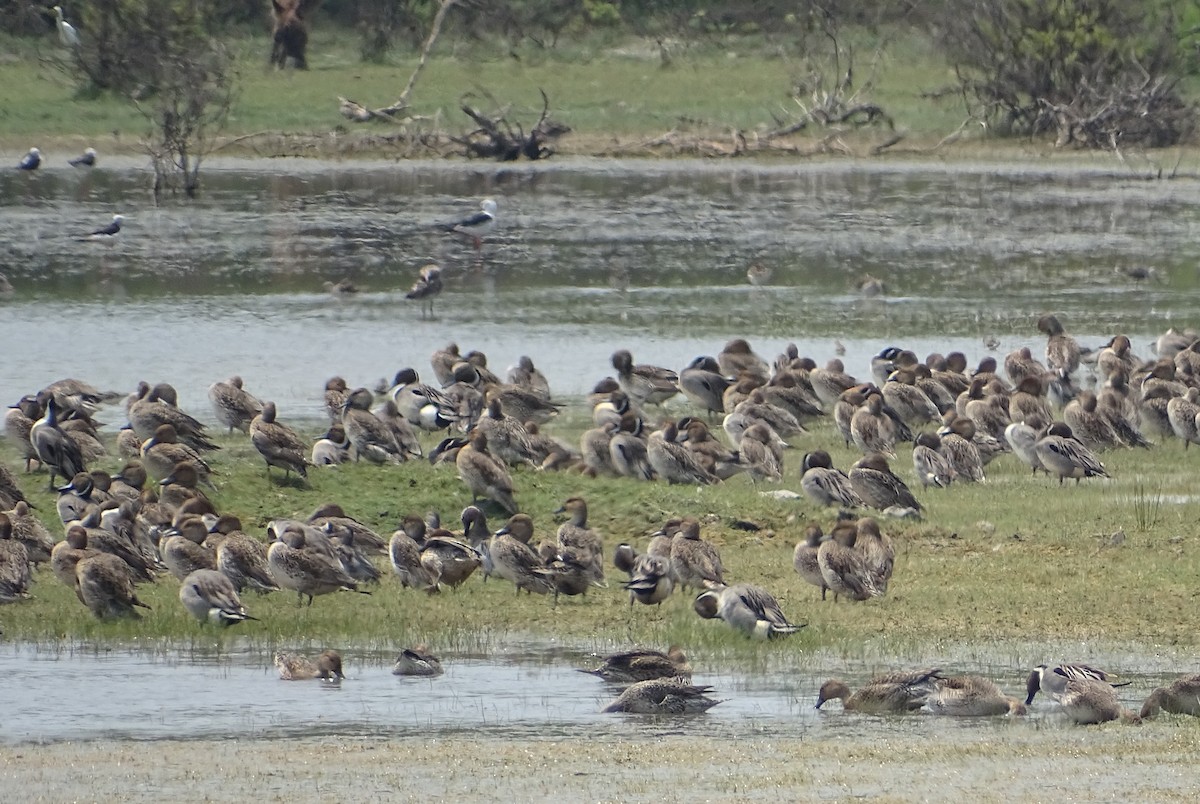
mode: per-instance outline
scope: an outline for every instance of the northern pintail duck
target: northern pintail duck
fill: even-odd
[[[318,679],[334,682],[344,679],[342,658],[336,650],[325,650],[316,657],[315,662],[300,654],[279,652],[275,654],[273,660],[282,680],[305,680]]]
[[[1004,369],[1009,381],[1014,387],[1018,387],[1028,380],[1033,379],[1040,384],[1042,379],[1047,373],[1047,368],[1033,356],[1030,347],[1022,347],[1006,355],[1003,362]]]
[[[1197,425],[1197,416],[1200,412],[1200,390],[1194,387],[1189,387],[1185,396],[1172,398],[1166,405],[1168,421],[1174,434],[1184,442],[1185,451],[1191,442],[1200,443],[1200,430]]]
[[[819,547],[826,537],[820,526],[814,523],[807,526],[804,539],[796,543],[793,553],[793,568],[802,579],[820,589],[822,600],[826,598],[828,588],[820,568],[818,557]]]
[[[611,654],[604,657],[601,665],[595,669],[579,669],[580,672],[596,676],[610,683],[635,683],[649,680],[677,678],[689,683],[692,675],[692,669],[684,653],[678,645],[671,645],[666,653],[653,650],[641,649]]]
[[[239,593],[248,588],[260,593],[278,591],[280,587],[270,570],[267,547],[261,542],[241,531],[241,522],[235,522],[216,546],[217,569],[230,578],[235,588]]]
[[[613,391],[598,398],[592,406],[592,422],[597,427],[602,427],[608,424],[618,424],[626,413],[641,414],[632,405],[628,395],[618,387]]]
[[[506,467],[489,452],[488,436],[482,431],[478,429],[472,431],[468,445],[459,450],[455,460],[459,476],[472,494],[472,504],[481,498],[490,499],[510,514],[516,513],[519,509],[513,495],[513,480]]]
[[[682,442],[703,470],[724,481],[748,468],[742,462],[739,452],[730,449],[713,435],[708,425],[701,419],[694,417],[687,417],[676,424],[680,431],[676,440]]]
[[[207,497],[198,487],[201,475],[196,465],[188,460],[177,464],[170,473],[162,479],[158,502],[176,513],[191,500],[199,500],[205,508],[215,513],[215,509]],[[203,513],[194,507],[193,510],[198,513]]]
[[[1107,683],[1091,679],[1068,680],[1058,700],[1062,710],[1070,720],[1079,725],[1094,725],[1117,720],[1122,720],[1136,722],[1140,720],[1137,714],[1125,708],[1120,704],[1115,689]]]
[[[197,451],[187,444],[180,441],[174,427],[168,423],[157,427],[151,437],[144,442],[140,451],[141,460],[149,475],[159,482],[170,475],[180,463],[189,463],[194,466],[201,481],[211,484],[209,477],[213,470]]]
[[[647,441],[647,458],[656,475],[671,484],[709,484],[718,482],[719,478],[705,469],[689,449],[677,442],[678,430],[676,422],[667,422],[662,429],[651,434]]]
[[[829,361],[824,368],[815,368],[808,373],[813,389],[821,403],[828,409],[834,405],[842,394],[859,384],[855,378],[846,373],[843,361],[835,357]]]
[[[617,430],[608,441],[610,463],[617,474],[639,480],[653,480],[654,471],[648,460],[648,449],[644,432],[644,422],[640,417],[630,411],[622,416]]]
[[[895,457],[894,445],[897,440],[897,434],[892,420],[883,413],[884,399],[879,393],[867,396],[863,405],[855,411],[850,421],[850,434],[855,445],[864,453],[881,453],[889,457]]]
[[[1130,339],[1122,334],[1117,334],[1096,354],[1096,369],[1099,380],[1102,384],[1107,383],[1114,374],[1119,373],[1129,374],[1135,369],[1138,362],[1131,350],[1132,346]]]
[[[164,536],[159,547],[163,562],[171,574],[177,579],[182,581],[194,572],[201,569],[213,570],[217,569],[217,557],[213,551],[202,546],[208,535],[208,528],[199,517],[191,516],[178,523],[174,532]]]
[[[599,555],[582,548],[570,548],[559,545],[553,551],[553,555],[546,549],[544,568],[535,569],[535,573],[548,580],[554,593],[554,607],[560,595],[574,596],[585,595],[588,589],[593,586],[606,587],[603,577],[602,561]],[[547,547],[545,543],[540,547]]]
[[[1026,377],[1020,381],[1015,390],[1009,397],[1008,410],[1010,422],[1017,423],[1024,423],[1035,430],[1039,430],[1049,425],[1053,420],[1045,394],[1044,382],[1038,377]]]
[[[42,410],[34,395],[26,395],[8,408],[5,418],[5,434],[9,441],[17,450],[24,461],[26,473],[30,472],[34,462],[40,463],[35,447],[31,440],[30,435],[34,422],[42,416]]]
[[[853,693],[845,682],[835,679],[824,682],[819,692],[816,708],[820,709],[828,700],[841,699],[844,710],[872,714],[881,714],[914,712],[922,708],[935,690],[936,684],[941,677],[938,668],[912,672],[895,672],[875,676]]]
[[[48,468],[50,477],[48,487],[53,489],[55,476],[70,478],[81,472],[87,471],[82,453],[77,443],[68,437],[59,425],[57,403],[51,395],[47,399],[44,414],[31,427],[29,435],[30,441],[39,461]]]
[[[364,458],[373,463],[379,464],[398,463],[407,458],[394,436],[391,428],[369,410],[375,398],[367,388],[361,387],[350,392],[343,404],[341,416],[342,427],[353,448],[354,459]]]
[[[415,647],[403,650],[399,655],[392,669],[393,675],[428,677],[442,675],[443,669],[439,657],[431,653],[424,644]]]
[[[701,538],[699,521],[693,517],[685,517],[674,525],[677,529],[671,539],[671,568],[677,582],[683,586],[702,590],[725,587],[724,569],[720,554],[715,546]]]
[[[882,591],[875,586],[875,577],[868,566],[865,553],[854,548],[858,534],[852,531],[845,536],[834,535],[822,541],[817,548],[817,562],[825,587],[834,593],[834,598],[836,602],[843,596],[855,601],[863,601],[882,595]]]
[[[437,382],[443,387],[449,386],[455,382],[453,371],[454,366],[463,360],[460,348],[456,342],[449,342],[445,347],[435,350],[430,356],[430,364]]]
[[[518,593],[523,589],[530,593],[547,594],[554,588],[551,580],[539,572],[546,567],[537,552],[528,544],[533,534],[533,520],[526,514],[516,514],[499,530],[493,535],[488,543],[488,548],[495,574],[513,583]]]
[[[865,504],[854,489],[847,474],[833,467],[832,460],[828,453],[822,450],[815,450],[805,454],[801,464],[801,486],[806,495],[820,506],[828,506],[865,507]]]
[[[369,594],[366,590],[359,590],[357,581],[349,575],[338,561],[320,552],[305,549],[306,536],[303,530],[287,528],[268,549],[268,564],[272,576],[280,587],[297,591],[298,606],[306,595],[310,607],[315,596],[346,590]]]
[[[1180,332],[1171,326],[1167,331],[1157,338],[1154,343],[1155,353],[1160,358],[1172,359],[1181,351],[1188,348],[1192,344],[1196,342],[1200,335],[1191,329]]]
[[[428,313],[428,317],[433,318],[434,299],[442,292],[444,286],[441,267],[436,264],[427,264],[420,269],[416,280],[405,296],[406,299],[419,300],[421,304],[422,318]]]
[[[776,482],[782,480],[782,451],[778,446],[768,425],[759,422],[749,427],[743,432],[738,451],[740,458],[739,463],[743,466],[754,482],[765,480]]]
[[[303,478],[307,478],[307,447],[293,429],[276,420],[276,407],[274,402],[265,402],[261,413],[250,423],[250,433],[252,444],[266,462],[268,479],[271,466],[285,469],[285,477],[293,471]]]
[[[586,430],[581,434],[579,443],[581,462],[585,470],[593,476],[612,476],[618,474],[613,466],[610,446],[612,438],[619,430],[619,422],[609,421],[602,425]]]
[[[587,524],[588,510],[586,501],[580,497],[573,497],[566,500],[555,513],[566,513],[568,518],[557,530],[556,538],[560,548],[589,553],[588,557],[579,556],[580,560],[586,560],[593,568],[593,579],[598,582],[602,582],[604,578],[603,567],[603,544],[600,534]]]
[[[198,569],[185,577],[180,588],[179,597],[185,609],[201,623],[210,622],[227,627],[238,622],[257,619],[247,613],[231,580],[221,572],[210,569]]]
[[[881,510],[892,508],[909,509],[919,513],[923,508],[903,481],[891,471],[886,458],[882,454],[875,452],[867,455],[855,463],[848,474],[852,486],[861,499],[869,506]]]
[[[988,717],[1008,715],[1026,715],[1026,706],[1017,699],[1005,696],[995,683],[976,674],[946,678],[939,678],[935,683],[933,691],[926,701],[925,706],[931,712],[939,715],[963,717]]]
[[[674,582],[669,555],[665,557],[649,553],[641,555],[634,554],[631,558],[628,570],[630,577],[624,587],[630,594],[630,606],[636,601],[646,605],[660,605],[674,591]]]
[[[518,360],[517,364],[509,369],[507,373],[507,379],[510,384],[530,391],[544,401],[549,401],[551,397],[550,387],[545,376],[534,364],[532,359],[526,355],[521,355]]]
[[[428,534],[421,551],[421,563],[428,573],[434,584],[444,584],[454,589],[466,581],[482,563],[480,552],[445,529],[432,529]]]
[[[505,413],[498,397],[489,396],[485,415],[480,418],[474,428],[486,436],[489,453],[497,459],[510,466],[524,464],[536,468],[537,464],[534,460],[535,451],[523,421]]]
[[[1037,431],[1029,425],[1014,422],[1007,427],[1005,433],[1005,438],[1015,454],[1021,462],[1030,467],[1034,475],[1040,469],[1046,470],[1042,465],[1035,448],[1039,437]]]
[[[913,426],[940,420],[941,412],[927,394],[916,385],[916,372],[910,369],[898,369],[891,373],[881,388],[881,394],[885,403],[906,423]]]
[[[625,689],[618,698],[604,708],[602,713],[623,712],[635,714],[673,715],[701,714],[721,702],[708,697],[711,686],[694,686],[674,679],[652,679],[634,683]]]
[[[941,453],[941,438],[934,433],[925,432],[918,435],[914,444],[912,456],[914,471],[923,488],[927,488],[931,485],[940,488],[948,487],[956,475],[950,463]]]
[[[766,402],[791,413],[801,425],[807,420],[824,415],[824,409],[812,390],[806,376],[795,370],[788,370],[775,375],[768,384],[760,389]]]
[[[324,409],[332,423],[340,423],[342,410],[349,392],[347,381],[342,376],[335,376],[326,381],[323,395]]]
[[[350,460],[350,442],[341,424],[333,424],[321,438],[314,442],[310,456],[310,463],[315,466],[337,466]]]
[[[50,561],[54,540],[50,533],[37,517],[33,515],[27,500],[16,500],[11,509],[2,512],[8,517],[11,528],[11,538],[25,546],[30,562],[35,565]]]
[[[487,400],[496,400],[505,414],[520,422],[534,421],[539,424],[545,424],[558,415],[563,405],[551,401],[532,390],[523,387],[511,385],[495,385],[489,387],[486,396]]]
[[[1060,486],[1067,477],[1075,478],[1077,483],[1081,478],[1096,477],[1109,477],[1108,472],[1091,451],[1074,438],[1070,427],[1061,422],[1056,422],[1049,427],[1045,435],[1036,442],[1034,449],[1039,460],[1048,473],[1058,477]]]
[[[725,420],[724,427],[731,436],[735,444],[739,444],[741,439],[740,435],[730,430],[729,421],[739,415],[747,419],[746,427],[759,422],[766,424],[773,432],[778,434],[777,442],[784,448],[788,446],[784,439],[808,432],[801,423],[786,409],[767,402],[765,392],[760,388],[756,388],[745,400],[737,404]],[[740,429],[744,432],[744,427]]]
[[[1074,372],[1079,366],[1081,355],[1080,347],[1073,337],[1067,334],[1055,315],[1044,315],[1037,321],[1037,329],[1048,336],[1046,351],[1047,367],[1052,371],[1061,371],[1068,375]]]
[[[1062,695],[1068,681],[1091,680],[1104,682],[1114,686],[1126,686],[1129,682],[1121,681],[1118,675],[1081,663],[1066,663],[1056,665],[1040,664],[1033,669],[1027,679],[1027,697],[1024,704],[1031,705],[1038,692],[1042,691],[1056,700]]]
[[[1070,427],[1075,438],[1088,448],[1094,451],[1108,450],[1122,445],[1120,438],[1106,417],[1097,412],[1097,397],[1092,391],[1084,390],[1063,408],[1062,419]]]
[[[1139,716],[1144,719],[1155,717],[1161,710],[1171,714],[1182,714],[1200,717],[1200,673],[1181,677],[1168,684],[1155,688],[1147,698],[1140,711]]]
[[[893,572],[895,552],[891,539],[881,531],[878,522],[869,516],[858,519],[854,549],[863,554],[865,566],[871,578],[871,584],[880,595],[885,594]]]
[[[244,389],[242,377],[235,375],[225,381],[219,381],[210,386],[208,393],[216,418],[232,432],[237,429],[248,433],[250,423],[256,415],[261,412],[262,403]]]
[[[56,489],[58,493],[56,508],[60,521],[64,524],[82,520],[90,506],[98,506],[105,500],[98,496],[93,498],[94,483],[89,473],[81,472],[76,474],[69,483]]]
[[[76,593],[83,604],[99,619],[123,617],[141,618],[134,607],[151,608],[138,599],[129,566],[115,555],[101,552],[81,559],[76,563]]]
[[[173,401],[174,390],[159,386],[151,387],[143,381],[139,386],[138,394],[127,409],[129,421],[137,435],[143,441],[150,439],[161,425],[168,424],[174,428],[180,441],[200,452],[219,449],[206,435],[204,425],[176,406]]]
[[[787,620],[774,596],[761,587],[747,584],[704,590],[696,598],[692,606],[699,616],[705,619],[720,619],[730,626],[748,636],[764,639],[772,639],[793,634],[806,626],[793,624]]]
[[[760,380],[760,385],[766,383],[771,374],[770,364],[763,358],[755,353],[746,339],[737,338],[727,342],[717,357],[718,365],[721,373],[727,376],[735,376],[746,374],[753,376]]]
[[[51,552],[50,566],[54,576],[67,587],[77,589],[76,567],[79,561],[85,558],[100,554],[100,551],[88,547],[88,536],[86,528],[80,525],[73,525],[67,529],[66,538],[55,544]]]
[[[939,430],[940,446],[939,451],[949,463],[954,473],[955,480],[963,482],[984,482],[984,466],[987,462],[975,440],[976,431],[974,423],[969,419],[959,417],[952,420],[950,426]]]
[[[400,369],[394,377],[393,384],[388,393],[396,404],[401,415],[412,425],[431,432],[446,429],[458,421],[458,408],[455,402],[441,391],[421,382],[418,373],[412,368]]]
[[[13,538],[11,521],[7,514],[0,513],[0,604],[10,603],[28,598],[28,589],[32,581],[32,566],[28,551],[24,545]]]
[[[411,424],[400,413],[395,401],[389,398],[374,410],[374,414],[389,430],[399,448],[399,456],[401,460],[423,457],[423,450],[418,437]]]
[[[404,518],[400,529],[394,532],[389,542],[389,559],[394,572],[404,588],[418,588],[430,593],[436,593],[439,588],[421,561],[421,548],[425,541],[426,526],[423,520],[414,514]]]
[[[307,519],[307,524],[323,530],[333,538],[348,532],[353,535],[354,543],[364,551],[374,554],[386,553],[387,543],[382,536],[360,521],[348,515],[341,505],[331,502],[325,502],[317,507]]]
[[[669,369],[643,364],[634,365],[631,353],[627,350],[620,350],[612,354],[611,362],[618,375],[617,379],[622,389],[637,405],[660,404],[678,393],[678,375]]]
[[[729,379],[722,374],[716,359],[710,356],[699,356],[678,374],[678,387],[691,403],[708,414],[724,412],[724,393],[731,383]]]

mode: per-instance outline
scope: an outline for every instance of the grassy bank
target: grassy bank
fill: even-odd
[[[885,522],[898,548],[895,575],[887,597],[860,604],[821,602],[817,590],[801,581],[791,568],[791,551],[808,521],[831,523],[834,513],[806,502],[767,499],[743,477],[703,489],[517,470],[517,501],[534,517],[539,537],[552,535],[556,525],[551,514],[568,496],[584,495],[608,551],[624,540],[644,548],[648,535],[667,517],[690,514],[703,518],[705,536],[720,545],[731,580],[757,583],[775,592],[790,618],[810,626],[789,644],[802,651],[817,646],[855,654],[867,642],[903,647],[951,642],[1003,646],[1007,641],[1078,640],[1194,645],[1195,583],[1199,542],[1192,464],[1200,455],[1171,442],[1153,449],[1112,453],[1103,456],[1115,479],[1060,486],[1042,476],[1033,477],[1010,455],[991,464],[988,483],[917,494],[929,509],[925,522]],[[460,590],[432,597],[399,587],[389,574],[371,596],[338,594],[318,598],[311,608],[298,608],[294,594],[246,595],[247,607],[262,621],[245,623],[233,633],[268,643],[330,640],[372,648],[421,639],[456,649],[485,648],[509,634],[534,634],[538,637],[736,648],[744,642],[719,624],[699,620],[690,609],[690,595],[675,595],[659,609],[638,606],[631,610],[617,571],[609,569],[609,589],[594,589],[584,598],[563,598],[554,610],[548,598],[515,594],[510,584],[473,578]],[[434,468],[423,461],[390,468],[362,464],[312,472],[311,487],[267,482],[262,464],[243,437],[234,437],[216,457],[219,510],[236,513],[256,536],[271,518],[305,516],[321,502],[331,500],[387,536],[405,514],[438,510],[451,527],[470,498],[451,466]],[[178,583],[167,576],[138,592],[153,608],[142,622],[97,622],[44,567],[30,601],[0,608],[0,622],[6,639],[127,641],[160,640],[183,643],[212,637],[185,615],[177,599]],[[828,425],[819,425],[810,435],[795,439],[782,486],[798,490],[798,465],[803,449],[841,443]],[[53,498],[45,491],[45,473],[20,478],[55,534]],[[893,467],[911,483],[911,465],[904,453]],[[835,463],[846,467],[856,456],[834,447]],[[3,459],[16,472],[20,467],[6,444]],[[579,429],[559,427],[559,434],[574,439]],[[742,530],[739,522],[754,523],[758,531]]]
[[[491,110],[482,93],[490,92],[500,104],[512,106],[511,117],[529,128],[541,110],[540,88],[550,97],[552,116],[574,128],[559,149],[567,153],[607,153],[633,147],[671,132],[729,143],[736,128],[752,138],[800,110],[788,94],[804,67],[761,37],[739,37],[678,50],[666,67],[653,41],[597,38],[548,50],[528,46],[516,49],[488,43],[443,41],[412,94],[412,113],[424,119],[417,126],[459,135],[473,127],[458,108],[464,95],[474,93],[474,105]],[[395,132],[390,124],[353,124],[338,116],[338,96],[345,96],[372,107],[386,106],[398,96],[417,62],[414,54],[398,54],[389,65],[362,64],[354,32],[317,28],[309,44],[311,70],[302,73],[264,69],[269,43],[266,33],[232,41],[242,88],[226,133],[231,139],[268,132],[302,138],[290,145],[272,138],[242,140],[233,152],[332,155],[363,150],[384,157],[395,151],[375,138]],[[0,60],[0,149],[20,153],[35,143],[48,152],[94,145],[103,153],[134,151],[148,124],[125,99],[107,96],[82,98],[61,65],[64,54],[52,39],[37,41],[0,39],[8,58]],[[877,68],[867,61],[875,43],[865,39],[859,45],[858,84],[873,83],[863,97],[882,105],[913,143],[934,144],[956,128],[964,115],[955,99],[933,100],[924,94],[948,87],[953,73],[920,41],[911,38],[892,44]],[[813,132],[813,142],[829,132]]]

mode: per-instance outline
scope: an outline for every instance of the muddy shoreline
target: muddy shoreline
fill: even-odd
[[[966,739],[959,729],[924,741],[885,737],[868,740],[778,740],[752,733],[732,740],[707,737],[703,717],[679,722],[676,734],[639,737],[647,722],[629,718],[629,739],[575,740],[411,736],[402,739],[329,737],[271,741],[230,740],[131,742],[104,741],[0,747],[0,781],[7,790],[22,790],[26,801],[109,800],[241,800],[290,801],[354,799],[363,800],[487,800],[566,801],[829,800],[940,801],[968,796],[971,801],[1044,800],[1109,800],[1172,801],[1191,799],[1197,750],[1191,730],[1169,720],[1137,727],[1114,724],[1099,728],[1050,727],[1033,731],[1005,721]]]

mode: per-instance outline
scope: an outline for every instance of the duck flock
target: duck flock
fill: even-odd
[[[474,500],[460,515],[461,534],[446,528],[436,514],[406,516],[388,540],[329,502],[303,521],[281,517],[268,523],[265,540],[245,533],[239,518],[209,500],[218,446],[200,421],[179,408],[172,385],[143,383],[122,401],[128,424],[106,445],[92,416],[101,405],[122,402],[77,379],[61,380],[17,400],[6,413],[6,434],[24,462],[24,473],[46,472],[63,530],[61,541],[34,515],[14,473],[0,464],[0,604],[27,599],[37,565],[45,563],[97,618],[139,617],[137,587],[168,573],[178,579],[180,605],[197,620],[226,626],[253,618],[240,593],[294,591],[301,602],[338,591],[369,593],[382,574],[373,557],[385,556],[401,586],[433,594],[460,586],[475,574],[503,579],[529,594],[577,596],[606,585],[606,554],[583,497],[566,499],[556,537],[533,545],[533,519],[519,508],[520,476],[529,472],[561,471],[675,484],[712,485],[744,472],[753,484],[781,482],[784,450],[817,419],[831,417],[841,438],[864,453],[845,473],[834,466],[828,451],[812,448],[801,460],[800,489],[814,503],[841,509],[830,533],[812,524],[793,554],[796,573],[826,594],[858,602],[886,595],[894,561],[893,543],[876,517],[920,518],[925,507],[892,465],[901,444],[911,444],[911,479],[920,492],[984,480],[987,466],[1005,454],[1059,482],[1109,476],[1098,456],[1104,450],[1152,447],[1150,438],[1200,441],[1200,335],[1171,330],[1157,340],[1153,358],[1138,359],[1124,334],[1086,353],[1052,314],[1036,322],[1047,338],[1044,364],[1027,347],[970,368],[961,352],[926,356],[889,346],[871,360],[869,378],[853,377],[836,357],[821,366],[792,347],[769,362],[741,338],[678,371],[636,363],[627,349],[612,354],[612,370],[587,397],[593,425],[573,444],[543,431],[564,407],[528,356],[500,378],[488,369],[486,355],[449,345],[431,355],[432,385],[409,366],[370,390],[333,376],[324,387],[329,426],[312,444],[281,420],[275,403],[255,399],[238,376],[209,387],[213,416],[230,433],[243,432],[275,480],[354,460],[386,466],[416,460],[453,465]],[[691,590],[694,612],[757,638],[783,637],[798,631],[769,590],[750,583],[728,584],[720,554],[694,515],[666,520],[644,551],[623,543],[610,555],[631,604],[660,605],[676,591]],[[956,715],[1020,714],[1042,690],[1079,724],[1138,717],[1118,704],[1112,675],[1080,663],[1034,669],[1025,703],[1005,696],[987,678],[945,676],[937,669],[879,676],[855,692],[836,679],[822,686],[817,707],[837,697],[846,710],[900,712],[921,709]],[[682,650],[615,653],[593,674],[628,686],[605,711],[695,713],[717,704],[708,687],[694,686]],[[1165,711],[1200,714],[1200,675],[1154,691],[1139,716]],[[287,653],[275,657],[283,679],[342,679],[341,658],[330,650],[313,660]],[[438,659],[419,645],[399,655],[394,673],[432,675],[442,672]],[[691,415],[668,419],[663,403],[679,395],[688,400]],[[492,533],[484,512],[489,506],[509,516],[505,525]],[[426,454],[421,434],[439,434],[443,439]],[[115,475],[96,467],[124,461]],[[763,494],[798,496],[778,487]]]

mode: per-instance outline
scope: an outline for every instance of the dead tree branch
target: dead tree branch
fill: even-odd
[[[342,116],[355,122],[367,122],[373,120],[397,121],[402,113],[408,109],[410,97],[418,79],[425,68],[433,48],[440,34],[446,16],[450,9],[457,4],[460,0],[440,0],[438,9],[433,20],[429,33],[423,44],[418,62],[409,78],[407,83],[397,100],[388,106],[372,109],[355,102],[339,96],[339,109]]]

